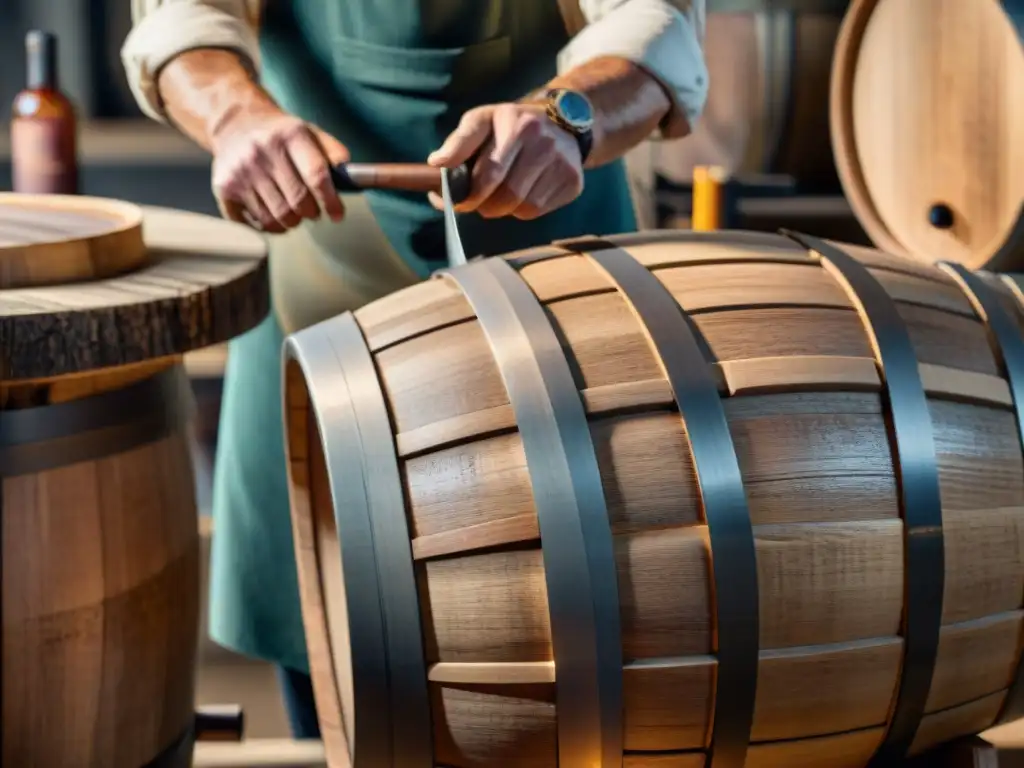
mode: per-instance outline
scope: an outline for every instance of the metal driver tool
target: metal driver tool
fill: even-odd
[[[467,261],[458,228],[449,175],[449,169],[441,168],[441,194],[443,201],[443,209],[445,230],[446,250],[449,266],[457,266],[463,264]]]

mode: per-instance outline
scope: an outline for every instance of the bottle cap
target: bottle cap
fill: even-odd
[[[26,48],[37,51],[56,46],[57,39],[55,34],[51,32],[42,30],[30,30],[26,35],[25,42]]]
[[[30,89],[43,88],[57,88],[57,36],[49,31],[37,30],[31,30],[26,35],[25,42],[27,57],[27,84]]]

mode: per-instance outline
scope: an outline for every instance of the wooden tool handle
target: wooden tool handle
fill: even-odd
[[[354,163],[345,163],[332,168],[332,180],[338,192],[356,192],[368,190],[392,190],[416,192],[440,192],[440,169],[425,164],[385,163],[374,164]],[[454,203],[460,203],[468,197],[470,186],[470,167],[466,164],[450,171],[449,180]]]

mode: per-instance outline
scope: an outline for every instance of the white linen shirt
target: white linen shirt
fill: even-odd
[[[675,138],[686,134],[695,126],[707,98],[708,76],[702,50],[705,20],[705,0],[578,0],[582,26],[557,57],[559,73],[601,56],[619,56],[640,65],[660,81],[673,101],[673,108],[660,127],[662,138]],[[133,27],[121,51],[130,87],[142,111],[155,120],[165,120],[156,79],[162,67],[182,52],[202,48],[232,49],[257,74],[260,68],[258,25],[263,0],[131,0]],[[559,3],[567,20],[576,9],[566,10],[575,0],[532,0]]]

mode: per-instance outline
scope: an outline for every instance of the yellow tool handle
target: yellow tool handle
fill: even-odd
[[[693,231],[712,231],[720,229],[723,221],[724,189],[728,176],[724,169],[716,166],[699,166],[694,169],[693,177],[691,226]]]

